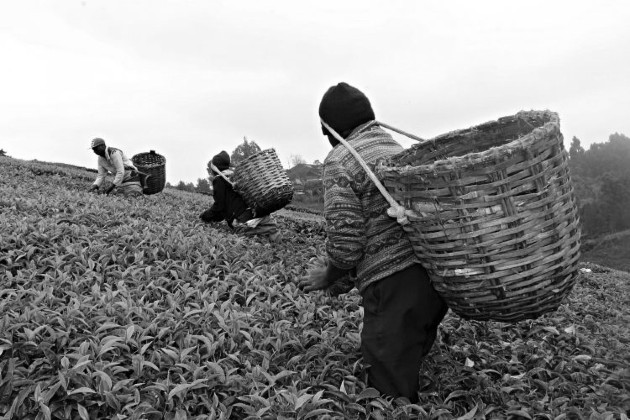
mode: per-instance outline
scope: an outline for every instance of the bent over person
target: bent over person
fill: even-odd
[[[368,364],[368,384],[383,393],[395,397],[406,397],[412,402],[418,402],[419,372],[423,357],[428,354],[435,340],[438,326],[448,310],[447,306],[431,285],[427,272],[416,260],[411,243],[400,225],[387,214],[388,203],[352,154],[322,124],[322,130],[333,147],[324,161],[323,171],[327,266],[313,271],[299,281],[299,287],[307,292],[335,288],[351,273],[362,298],[364,321],[361,333],[361,349],[364,361]],[[320,104],[319,115],[326,123],[351,145],[372,169],[378,160],[400,153],[404,149],[386,132],[375,123],[375,114],[367,97],[359,90],[345,83],[340,83],[326,91]]]
[[[114,177],[112,184],[104,191],[108,196],[114,189],[119,188],[125,196],[138,196],[142,195],[143,187],[148,175],[138,172],[136,168],[121,150],[113,147],[107,147],[104,140],[100,138],[94,138],[91,143],[91,147],[94,153],[98,155],[98,174],[96,179],[90,188],[90,191],[95,191],[99,189],[108,174],[112,174]]]
[[[276,224],[271,218],[269,212],[249,208],[242,196],[234,190],[233,185],[229,180],[233,172],[230,168],[230,158],[226,151],[222,151],[212,158],[213,186],[213,197],[214,201],[211,208],[207,210],[200,215],[201,220],[207,223],[226,221],[229,227],[246,236],[260,235],[268,237],[271,242],[279,241],[280,237]]]

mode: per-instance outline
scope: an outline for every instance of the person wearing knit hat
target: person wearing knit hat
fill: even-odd
[[[275,223],[267,212],[249,208],[242,196],[235,190],[230,180],[233,172],[230,168],[230,157],[226,151],[222,151],[211,159],[208,165],[213,176],[213,203],[210,209],[206,210],[199,216],[201,220],[207,223],[215,223],[225,220],[230,228],[246,236],[252,236],[256,235],[268,237],[271,242],[276,242],[281,238]]]
[[[334,296],[356,287],[361,295],[364,312],[361,346],[364,361],[368,366],[368,385],[389,396],[407,398],[413,403],[418,402],[419,372],[423,357],[428,354],[435,340],[438,326],[448,310],[447,306],[431,285],[427,272],[416,260],[411,243],[400,225],[387,214],[389,205],[357,160],[336,136],[343,138],[371,168],[379,161],[404,150],[375,120],[375,114],[367,97],[358,89],[346,83],[339,83],[326,91],[320,104],[319,111],[323,134],[327,136],[332,147],[323,165],[324,201],[324,216],[326,220],[326,265],[309,271],[306,276],[298,280],[298,286],[305,292],[323,290]],[[335,133],[330,132],[323,123],[327,124]]]
[[[130,159],[129,160],[122,150],[112,147],[107,147],[105,141],[101,138],[95,138],[91,140],[90,147],[97,156],[98,174],[96,179],[89,189],[90,192],[95,192],[99,190],[108,174],[112,174],[114,177],[112,183],[103,192],[109,196],[117,187],[126,196],[141,196],[146,181],[150,175],[139,172]]]
[[[226,151],[221,151],[219,154],[215,155],[212,159],[212,163],[215,167],[221,171],[225,171],[229,169],[230,163],[230,157]]]
[[[375,120],[375,115],[369,100],[360,90],[346,83],[342,82],[334,86],[330,87],[324,95],[320,104],[319,111],[320,118],[344,138],[355,128],[370,121]],[[329,136],[330,140],[334,147],[338,142],[334,137],[330,136],[328,131],[322,124],[322,130],[323,134]]]

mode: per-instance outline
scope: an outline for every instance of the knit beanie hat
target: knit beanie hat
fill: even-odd
[[[223,171],[229,169],[230,163],[230,157],[226,151],[221,151],[221,152],[213,157],[211,162],[215,166],[221,171]]]
[[[367,97],[358,89],[344,82],[342,82],[334,86],[330,87],[324,95],[320,104],[319,111],[319,116],[332,128],[341,135],[345,132],[352,130],[360,125],[375,119],[375,114]],[[322,126],[322,131],[325,135],[329,134],[327,129]]]

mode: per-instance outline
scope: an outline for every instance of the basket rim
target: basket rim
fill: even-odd
[[[239,167],[247,164],[266,154],[273,153],[277,156],[277,152],[276,152],[275,148],[269,148],[258,151],[254,154],[249,156],[238,162],[238,164],[234,168]]]
[[[164,160],[165,162],[166,158],[164,156],[156,152],[150,153],[152,152],[141,152],[134,154],[131,158],[131,160],[136,159],[142,158],[148,156],[154,156],[158,159]]]
[[[243,181],[248,185],[253,178],[260,179],[281,179],[283,183],[292,184],[287,175],[274,148],[268,148],[248,157],[238,163],[234,169],[233,181],[243,187]],[[271,165],[265,165],[265,170],[261,172],[260,164],[271,158]]]
[[[534,143],[550,134],[560,133],[558,113],[549,110],[539,111],[531,111],[522,111],[496,120],[492,120],[463,129],[454,130],[437,136],[427,140],[421,144],[431,143],[435,144],[443,139],[459,135],[463,133],[473,131],[476,127],[496,123],[505,118],[524,116],[532,116],[547,117],[548,121],[523,136],[501,145],[490,148],[482,152],[469,153],[465,155],[450,157],[419,165],[413,165],[409,164],[399,165],[392,162],[391,158],[378,162],[377,171],[382,173],[389,172],[394,172],[402,174],[414,174],[446,170],[461,169],[466,166],[488,163],[498,158],[505,156],[506,152],[510,154],[528,149]]]

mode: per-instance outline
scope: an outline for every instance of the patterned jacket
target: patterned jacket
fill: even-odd
[[[388,203],[351,153],[340,143],[329,153],[324,162],[323,174],[324,190],[324,214],[327,234],[326,247],[328,258],[333,265],[342,269],[356,269],[357,287],[361,293],[370,284],[411,266],[416,262],[411,243],[397,221],[387,215]],[[346,140],[358,153],[373,171],[377,161],[400,152],[404,149],[386,132],[378,126],[367,123],[354,130]]]

